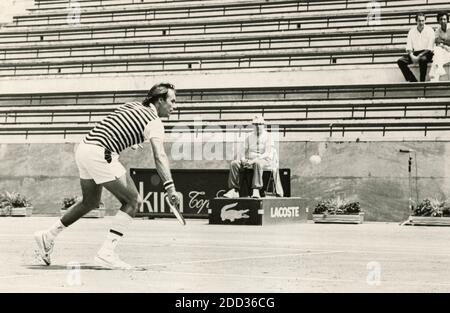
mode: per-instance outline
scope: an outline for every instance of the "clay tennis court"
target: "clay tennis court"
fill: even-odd
[[[0,218],[0,292],[172,292],[176,293],[243,292],[450,292],[450,274],[447,268],[450,261],[450,228],[400,226],[395,223],[366,223],[359,225],[318,225],[314,223],[265,226],[245,226],[209,225],[207,220],[188,220],[186,226],[179,225],[175,219],[136,220],[118,250],[125,262],[146,267],[145,271],[102,270],[93,266],[93,257],[102,242],[110,224],[110,218],[100,219],[83,219],[62,233],[56,242],[51,267],[43,266],[34,256],[34,241],[32,235],[34,231],[50,225],[56,218],[42,217],[14,218]]]

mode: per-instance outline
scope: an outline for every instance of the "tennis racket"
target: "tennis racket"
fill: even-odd
[[[177,207],[170,202],[167,193],[165,196],[165,200],[168,205],[173,213],[180,223],[182,226],[186,225],[186,222],[184,218],[180,212]]]

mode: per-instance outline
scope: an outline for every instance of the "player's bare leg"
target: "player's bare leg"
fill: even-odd
[[[123,176],[113,181],[107,182],[102,185],[110,192],[120,201],[122,205],[119,210],[127,214],[131,217],[134,217],[137,211],[142,204],[142,200],[136,188],[134,183],[131,178],[128,174],[124,174]]]
[[[102,186],[98,185],[91,179],[80,179],[80,183],[82,191],[83,199],[77,202],[69,208],[65,215],[48,229],[44,231],[39,231],[34,234],[34,237],[38,247],[38,251],[40,256],[46,265],[51,265],[51,255],[56,237],[67,227],[75,222],[91,210],[97,208],[100,202],[102,190]]]
[[[122,261],[115,252],[116,247],[131,223],[132,219],[142,203],[142,202],[134,184],[128,174],[126,174],[115,180],[102,184],[109,191],[121,202],[122,206],[113,219],[112,225],[105,241],[95,258],[97,264],[103,267],[114,269],[135,269],[134,267]]]
[[[92,210],[98,207],[100,204],[102,192],[102,186],[95,183],[93,179],[80,179],[81,186],[83,198],[68,209],[67,211],[61,219],[62,224],[67,227],[75,222],[88,213]]]

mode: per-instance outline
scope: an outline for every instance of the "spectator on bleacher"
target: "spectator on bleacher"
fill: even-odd
[[[447,23],[448,21],[448,15],[445,11],[437,14],[437,18],[439,25],[435,33],[435,45],[433,61],[430,71],[430,81],[439,81],[440,76],[446,74],[444,67],[444,65],[450,62],[450,31]]]
[[[426,19],[424,13],[416,13],[416,19],[417,25],[410,29],[407,39],[406,50],[407,54],[400,58],[397,62],[406,80],[410,82],[417,82],[417,79],[408,66],[411,64],[419,64],[420,74],[420,81],[424,83],[426,76],[428,63],[431,63],[433,58],[433,52],[435,37],[432,27],[425,25]]]
[[[265,122],[263,116],[255,116],[252,121],[253,131],[245,140],[244,145],[244,154],[240,160],[233,160],[231,163],[228,183],[230,190],[222,196],[229,198],[235,198],[239,197],[240,183],[240,176],[242,170],[249,169],[253,169],[252,190],[252,198],[260,198],[260,190],[263,185],[263,170],[273,169],[274,159],[274,142],[271,136],[267,131],[265,127]]]

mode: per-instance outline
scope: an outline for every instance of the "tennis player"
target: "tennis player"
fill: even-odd
[[[112,193],[121,203],[121,208],[113,218],[111,227],[104,243],[95,257],[95,263],[100,266],[112,269],[134,269],[134,267],[121,260],[115,251],[117,245],[126,232],[136,212],[142,204],[142,200],[134,184],[126,170],[119,161],[119,153],[130,147],[136,147],[145,141],[149,141],[152,147],[156,168],[161,178],[171,204],[178,205],[180,200],[171,175],[168,158],[164,149],[164,128],[160,117],[168,117],[173,110],[176,100],[175,87],[171,84],[161,83],[153,86],[143,102],[133,102],[124,104],[97,124],[85,137],[76,149],[75,158],[77,166],[79,170],[82,195],[82,199],[69,208],[66,214],[46,231],[39,231],[34,234],[40,256],[47,266],[51,264],[51,255],[56,237],[64,230],[90,211],[98,207],[100,202],[103,187]]]

